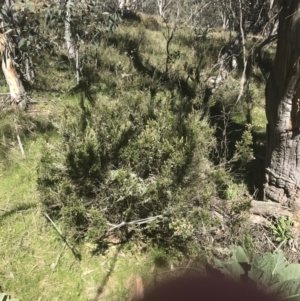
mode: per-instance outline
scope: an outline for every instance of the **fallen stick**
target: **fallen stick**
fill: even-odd
[[[76,248],[71,245],[67,240],[66,238],[60,230],[49,216],[47,213],[44,213],[45,216],[50,222],[54,228],[58,233],[67,246],[69,247],[75,257],[80,260],[81,259],[81,255],[80,254],[76,249]]]
[[[139,226],[143,224],[149,223],[158,219],[162,218],[164,216],[162,215],[157,215],[159,216],[150,217],[143,219],[127,222],[123,221],[119,224],[117,225],[109,223],[107,224],[112,227],[107,230],[109,232],[122,227],[124,226],[131,225],[137,225]]]
[[[56,268],[56,266],[57,266],[60,259],[67,245],[67,243],[64,243],[63,247],[61,251],[58,255],[55,263],[51,267],[53,271],[54,272]]]
[[[18,134],[17,133],[17,137],[20,149],[21,153],[23,156],[24,157],[25,157],[25,153],[23,148],[21,140]]]
[[[15,118],[15,128],[17,136],[18,143],[20,148],[21,153],[23,156],[24,157],[25,157],[25,153],[23,147],[18,131],[16,120]]]

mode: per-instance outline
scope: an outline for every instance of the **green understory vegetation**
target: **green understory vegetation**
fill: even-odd
[[[242,67],[236,71],[218,88],[210,88],[205,79],[216,74],[212,67],[217,62],[219,50],[231,40],[228,33],[215,28],[199,41],[191,28],[179,28],[170,44],[170,54],[167,53],[166,25],[152,16],[143,15],[133,20],[123,20],[115,33],[102,33],[100,46],[83,45],[79,52],[88,54],[82,70],[83,80],[77,87],[73,67],[66,58],[63,50],[54,50],[35,58],[36,81],[31,88],[32,105],[24,113],[5,106],[0,112],[0,287],[3,292],[23,300],[131,300],[134,296],[135,277],[141,276],[145,286],[152,286],[164,278],[188,270],[187,266],[202,271],[218,257],[228,258],[229,245],[242,246],[250,259],[257,252],[271,251],[253,236],[251,225],[247,223],[251,198],[260,198],[263,175],[262,163],[254,159],[255,153],[263,157],[265,145],[264,80],[259,70],[254,68],[247,94],[236,104],[239,92]],[[215,200],[231,207],[229,221],[221,221],[212,205]],[[279,231],[275,223],[275,228],[267,230],[274,242],[292,238],[291,230]],[[265,59],[269,60],[275,52],[272,47],[265,52]],[[251,37],[247,41],[250,46],[260,37]],[[24,156],[20,150],[18,135],[24,149]],[[1,90],[6,91],[5,82],[1,79]]]

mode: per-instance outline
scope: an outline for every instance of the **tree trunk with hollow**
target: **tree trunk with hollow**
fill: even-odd
[[[295,209],[300,209],[300,79],[300,0],[282,0],[279,18],[279,22],[278,41],[276,54],[273,65],[273,69],[268,80],[266,90],[266,113],[268,122],[267,129],[266,181],[265,186],[265,199],[277,202]]]

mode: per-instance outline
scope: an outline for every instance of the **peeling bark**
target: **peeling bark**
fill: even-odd
[[[0,53],[2,60],[2,69],[7,83],[9,87],[11,99],[12,103],[16,105],[20,108],[25,109],[29,102],[29,98],[27,95],[22,82],[20,74],[15,65],[15,43],[12,38],[5,33],[5,28],[4,23],[5,22],[1,21],[0,26]],[[2,9],[6,11],[8,16],[10,17],[10,23],[14,24],[13,16],[14,12],[14,0],[5,0],[2,4]],[[25,62],[26,66],[28,66],[28,71],[31,75],[30,81],[33,80],[32,74],[33,75],[31,67],[32,63],[30,58],[26,52],[27,58]],[[27,74],[24,75],[27,77]]]
[[[296,0],[290,1],[281,1],[282,7],[279,16],[279,25],[277,49],[272,71],[267,83],[266,92],[266,113],[268,122],[267,129],[266,181],[265,188],[265,198],[296,209],[300,209],[300,80],[299,82],[300,74],[300,2]]]
[[[30,83],[33,83],[35,78],[35,73],[33,67],[33,63],[31,58],[26,51],[25,53],[24,51],[23,55],[23,59],[25,67],[25,76],[26,80]]]
[[[7,83],[9,87],[12,102],[22,109],[26,108],[28,101],[28,97],[25,90],[19,75],[15,67],[14,60],[14,51],[13,44],[10,40],[5,33],[0,33],[0,53],[2,57],[2,69]],[[3,32],[3,26],[1,26]]]

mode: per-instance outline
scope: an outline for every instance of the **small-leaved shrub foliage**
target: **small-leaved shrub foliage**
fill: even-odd
[[[160,240],[168,243],[168,239],[180,242],[192,237],[194,228],[199,218],[199,208],[191,204],[190,200],[196,196],[203,202],[213,191],[211,183],[209,153],[215,144],[214,133],[205,118],[200,118],[200,112],[191,111],[184,114],[176,107],[174,99],[168,94],[160,93],[149,101],[136,97],[129,100],[125,99],[110,101],[98,100],[94,106],[81,104],[81,107],[66,107],[60,123],[57,127],[61,138],[58,143],[45,145],[44,153],[38,168],[38,187],[44,208],[52,217],[60,220],[68,234],[77,239],[83,238],[93,241],[102,241],[111,225],[162,215],[159,219],[139,227],[122,227],[114,231],[114,235],[123,238],[133,232]]]

